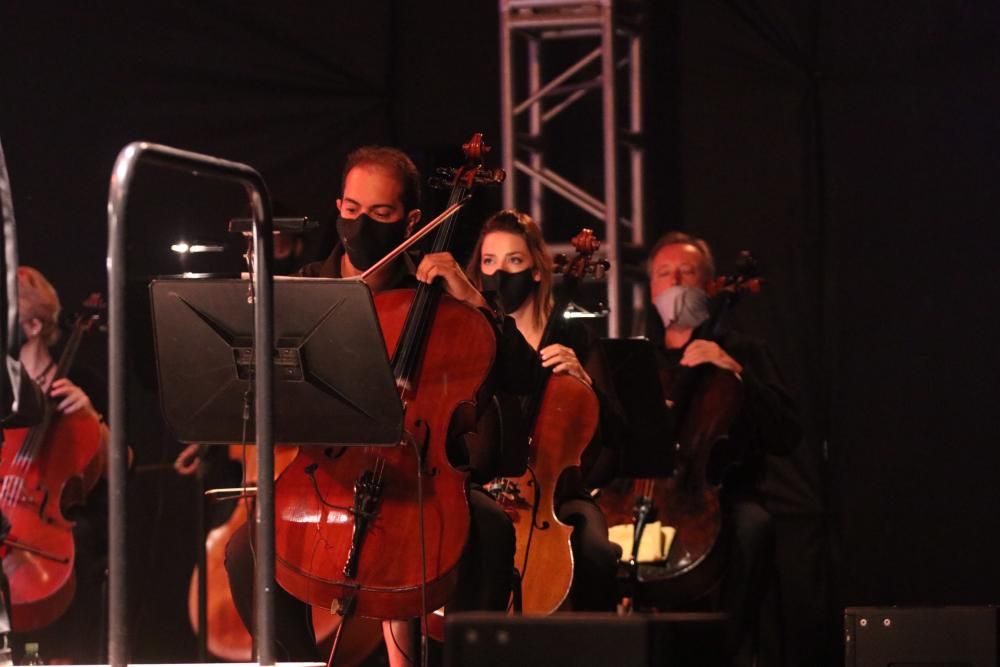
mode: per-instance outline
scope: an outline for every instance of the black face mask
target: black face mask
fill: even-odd
[[[344,246],[351,263],[354,267],[363,271],[369,268],[396,247],[404,240],[407,226],[407,221],[405,215],[401,220],[388,223],[377,222],[365,214],[361,214],[357,218],[349,219],[338,216],[336,226],[339,237]]]
[[[527,269],[519,272],[513,273],[498,269],[494,274],[482,276],[483,292],[495,294],[504,313],[509,314],[515,312],[525,301],[532,292],[537,289],[539,283],[534,280],[532,269]]]

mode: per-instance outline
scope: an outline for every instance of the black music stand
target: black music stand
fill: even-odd
[[[669,446],[675,437],[675,415],[666,403],[657,369],[658,367],[653,345],[647,338],[615,339],[605,338],[598,342],[596,366],[588,366],[588,370],[594,370],[598,384],[604,391],[612,407],[623,420],[627,428],[622,444],[618,466],[619,476],[633,478],[668,477],[673,473],[675,449]]]
[[[368,287],[361,281],[301,278],[276,280],[274,288],[274,441],[286,444],[394,446],[399,443],[403,425],[403,411]],[[161,406],[166,422],[179,441],[209,444],[246,443],[254,434],[253,403],[253,306],[248,301],[248,281],[220,279],[155,279],[150,286]]]
[[[622,418],[625,428],[620,441],[618,476],[626,478],[669,478],[674,471],[676,451],[676,422],[674,412],[667,406],[659,376],[655,350],[651,341],[645,338],[627,339],[603,339],[599,341],[596,363],[588,368],[595,377],[595,382],[603,389],[612,408]],[[636,499],[633,514],[635,522],[632,550],[628,564],[633,609],[638,607],[639,583],[638,551],[643,533],[653,511],[652,498],[642,497]]]

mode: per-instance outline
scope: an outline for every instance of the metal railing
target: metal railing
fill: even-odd
[[[126,271],[126,212],[130,187],[138,163],[148,163],[171,169],[243,184],[249,197],[253,218],[256,293],[254,302],[255,352],[255,405],[257,457],[259,476],[255,521],[257,548],[255,591],[257,658],[260,665],[275,665],[273,594],[274,590],[273,389],[273,284],[272,269],[273,257],[272,212],[269,194],[260,174],[247,165],[152,143],[136,142],[128,145],[120,152],[113,168],[108,199],[109,361],[109,424],[111,433],[108,466],[109,507],[109,621],[108,656],[111,667],[125,667],[128,663],[128,637],[125,491],[128,460],[126,424],[125,367],[127,344],[125,303]]]

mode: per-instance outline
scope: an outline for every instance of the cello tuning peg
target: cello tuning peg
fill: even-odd
[[[736,270],[739,275],[747,278],[751,278],[757,276],[759,271],[758,264],[756,259],[749,250],[741,250],[738,254],[736,262]]]
[[[455,170],[452,168],[440,167],[435,170],[434,175],[428,178],[428,185],[434,189],[438,189],[451,188],[455,174]]]
[[[555,273],[562,273],[565,269],[569,262],[568,257],[563,253],[559,253],[553,257],[554,269],[553,269]]]
[[[601,260],[593,263],[590,267],[590,272],[596,279],[602,279],[610,267],[610,263],[606,260]]]
[[[506,172],[501,168],[480,168],[476,170],[475,179],[476,184],[483,185],[493,185],[501,183],[506,179]]]

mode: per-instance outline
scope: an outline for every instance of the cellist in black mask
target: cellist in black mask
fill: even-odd
[[[351,153],[345,166],[336,224],[340,242],[325,260],[303,267],[302,277],[351,277],[360,275],[412,233],[421,218],[419,203],[419,175],[411,160],[399,150],[383,147],[363,147]],[[512,581],[514,538],[511,522],[488,495],[472,488],[469,500],[471,520],[469,538],[459,569],[457,591],[448,606],[453,609],[505,610]],[[498,338],[510,338],[501,323],[449,253],[427,254],[416,266],[406,254],[365,280],[373,293],[440,280],[446,293],[457,300],[482,311],[492,320]],[[318,659],[314,637],[306,605],[279,588],[275,597],[279,654],[283,660]],[[247,529],[234,535],[228,547],[226,564],[234,600],[246,625],[251,629],[253,558]],[[383,631],[392,666],[416,663],[416,624],[412,621],[384,621]],[[523,340],[505,344],[498,342],[496,369],[517,364],[518,349],[526,361],[532,358],[531,350]]]
[[[501,309],[513,320],[528,343],[538,351],[537,371],[545,367],[557,375],[566,374],[592,386],[592,379],[584,368],[590,342],[587,332],[580,326],[571,326],[560,316],[552,328],[552,341],[542,341],[547,325],[553,317],[553,262],[539,226],[527,214],[514,210],[501,210],[485,222],[466,270],[474,284],[481,285],[486,293],[494,295]],[[607,446],[608,424],[603,423],[582,454],[582,471],[580,477],[566,476],[556,490],[555,504],[558,520],[572,527],[572,583],[568,595],[569,608],[579,611],[614,611],[616,604],[615,576],[619,554],[617,547],[609,541],[606,521],[588,491],[613,478],[615,453]],[[533,406],[524,406],[529,414]],[[539,452],[540,457],[552,453]],[[518,568],[527,566],[519,561]]]

